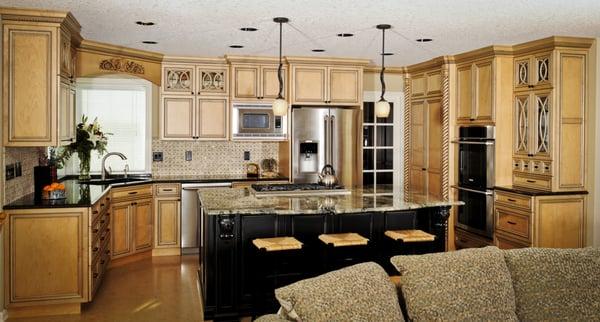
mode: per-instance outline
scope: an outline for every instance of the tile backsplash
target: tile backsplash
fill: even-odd
[[[34,187],[33,168],[38,165],[38,157],[37,148],[5,148],[5,164],[9,164],[17,162],[21,162],[22,170],[22,176],[9,180],[5,182],[5,197],[4,204],[10,203],[26,195],[34,192]]]
[[[159,162],[152,162],[152,175],[159,175],[246,175],[246,164],[252,162],[260,164],[261,161],[266,158],[273,158],[278,160],[278,143],[268,142],[198,141],[193,142],[187,141],[162,141],[155,138],[152,142],[152,152],[163,152],[163,161]],[[186,151],[191,151],[192,157],[192,161],[186,161]],[[250,160],[244,160],[244,151],[250,151]]]

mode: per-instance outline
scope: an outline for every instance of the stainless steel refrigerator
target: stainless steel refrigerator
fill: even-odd
[[[303,107],[293,106],[291,118],[292,128],[292,178],[295,183],[313,183],[318,181],[318,174],[325,164],[331,164],[341,184],[347,187],[360,185],[360,172],[362,168],[362,159],[358,154],[360,150],[359,132],[361,127],[361,110],[356,108]]]

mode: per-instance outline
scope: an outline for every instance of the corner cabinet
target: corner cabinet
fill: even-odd
[[[4,145],[12,147],[39,146],[56,146],[71,142],[74,138],[74,101],[71,96],[75,94],[71,87],[74,82],[74,66],[71,47],[76,46],[80,26],[70,14],[66,14],[57,21],[56,17],[46,17],[16,9],[0,9],[2,15],[3,41],[3,64],[5,72],[3,74],[3,127]]]
[[[111,189],[112,200],[111,209],[111,258],[114,259],[127,256],[146,251],[151,250],[153,245],[153,210],[152,185],[141,185],[119,188],[115,188]]]
[[[227,65],[163,65],[162,73],[163,81],[161,89],[160,118],[160,138],[164,140],[228,140],[229,124],[229,95],[228,69]]]
[[[585,154],[587,144],[585,124],[587,101],[587,65],[588,49],[561,47],[550,51],[516,57],[514,61],[515,75],[515,88],[513,104],[514,125],[513,162],[513,185],[522,187],[553,191],[571,191],[582,190],[586,187]]]
[[[362,104],[362,85],[363,69],[359,67],[308,65],[291,65],[291,100],[293,105],[324,105],[353,106]]]

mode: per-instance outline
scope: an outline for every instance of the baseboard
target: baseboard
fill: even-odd
[[[156,248],[152,250],[152,255],[153,257],[158,256],[180,256],[181,254],[181,248],[177,247],[179,248]]]
[[[8,314],[6,309],[5,309],[0,312],[0,321],[6,321],[8,318]]]
[[[16,307],[9,307],[6,315],[11,318],[17,318],[34,317],[45,316],[62,315],[81,314],[81,303],[66,303],[64,304],[57,304],[39,305]]]
[[[153,257],[152,256],[152,252],[153,251],[150,250],[127,256],[121,257],[116,259],[112,259],[109,265],[109,268],[119,267],[120,266],[134,262],[144,259]]]

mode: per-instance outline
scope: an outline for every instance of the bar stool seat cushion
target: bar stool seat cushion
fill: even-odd
[[[335,247],[352,246],[367,245],[370,240],[356,233],[341,233],[339,234],[322,234],[318,237],[323,243],[332,245]]]
[[[252,244],[259,249],[263,249],[267,251],[267,252],[278,251],[290,250],[301,249],[303,245],[300,241],[293,237],[275,237],[271,238],[259,238],[252,240]]]
[[[390,280],[384,269],[374,262],[368,262],[351,266],[312,278],[303,280],[275,290],[275,295],[283,310],[283,316],[296,321],[404,321],[399,304],[395,286]]]
[[[413,321],[517,321],[515,302],[515,294],[513,290],[510,272],[505,262],[503,252],[495,247],[487,247],[479,249],[467,249],[453,252],[416,255],[395,256],[390,259],[392,263],[400,273],[402,280],[401,288],[408,315]]]
[[[425,242],[434,241],[436,236],[432,234],[427,233],[421,230],[416,230],[410,229],[412,230],[391,230],[385,231],[384,235],[396,241],[401,240],[406,243],[415,242]]]

